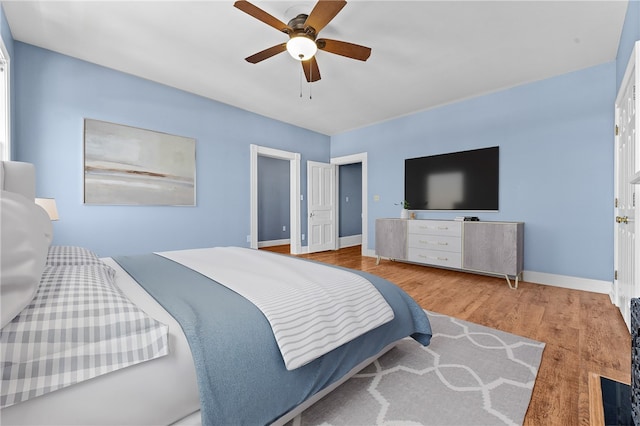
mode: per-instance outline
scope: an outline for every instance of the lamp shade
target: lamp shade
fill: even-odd
[[[316,53],[318,49],[316,43],[310,38],[304,35],[299,35],[291,38],[286,44],[287,50],[292,57],[297,60],[302,61],[311,59]]]
[[[58,213],[57,209],[55,199],[51,198],[36,198],[35,203],[42,207],[47,213],[52,221],[60,220],[59,219]]]

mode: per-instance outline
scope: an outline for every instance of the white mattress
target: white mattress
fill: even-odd
[[[178,323],[150,296],[112,259],[106,257],[105,262],[116,270],[116,282],[127,297],[153,318],[169,326],[169,355],[110,373],[3,409],[0,414],[3,426],[14,425],[169,425],[198,411],[200,405],[194,365],[187,341]],[[199,414],[191,418],[199,423]]]

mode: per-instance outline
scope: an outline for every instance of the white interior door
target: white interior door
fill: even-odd
[[[613,299],[619,308],[628,327],[630,327],[630,298],[640,297],[640,285],[638,281],[640,277],[640,261],[637,257],[640,252],[636,235],[636,221],[638,214],[637,192],[639,188],[635,181],[640,173],[640,166],[637,133],[639,119],[637,112],[636,88],[638,84],[638,75],[637,56],[640,43],[636,43],[636,47],[632,55],[623,80],[616,100],[615,177],[615,252],[614,256],[615,268]]]
[[[335,165],[310,161],[307,161],[307,171],[308,183],[307,187],[308,195],[308,249],[310,253],[319,251],[334,250],[337,248],[336,216]]]

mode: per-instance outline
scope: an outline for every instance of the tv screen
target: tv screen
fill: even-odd
[[[498,210],[499,188],[499,146],[423,157],[405,159],[405,199],[412,210]]]

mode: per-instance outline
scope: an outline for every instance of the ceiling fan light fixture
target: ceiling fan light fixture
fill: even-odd
[[[315,41],[305,35],[297,35],[290,38],[286,45],[287,50],[290,55],[296,60],[303,61],[311,59],[316,53],[318,49]]]

